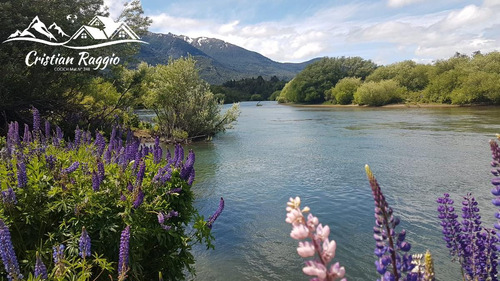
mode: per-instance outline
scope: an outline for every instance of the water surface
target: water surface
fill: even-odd
[[[196,249],[197,275],[193,280],[310,280],[301,271],[303,260],[296,253],[297,242],[289,237],[291,226],[285,223],[286,203],[289,197],[300,196],[322,223],[331,226],[330,238],[338,241],[336,260],[346,267],[348,280],[374,280],[378,278],[374,265],[372,228],[374,224],[373,201],[363,166],[369,164],[380,183],[388,201],[402,221],[401,226],[407,230],[407,240],[413,244],[412,253],[418,253],[430,249],[435,259],[436,276],[438,280],[459,280],[459,266],[450,262],[436,215],[436,198],[447,191],[456,199],[470,191],[478,198],[484,221],[491,226],[495,209],[490,203],[490,153],[488,141],[500,132],[500,108],[304,108],[284,106],[269,102],[259,107],[249,102],[241,104],[241,115],[234,129],[218,136],[212,142],[193,145],[196,155],[196,181],[194,188],[197,198],[196,204],[202,214],[209,215],[216,209],[220,196],[224,197],[227,206],[213,228],[215,250]]]

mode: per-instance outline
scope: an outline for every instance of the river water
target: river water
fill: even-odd
[[[423,253],[428,248],[434,256],[437,280],[460,280],[459,266],[451,262],[443,240],[436,210],[436,198],[447,191],[459,204],[461,195],[472,192],[478,200],[485,226],[492,227],[495,210],[491,203],[490,165],[491,157],[488,141],[500,132],[500,109],[487,107],[471,108],[313,108],[283,106],[269,101],[258,107],[252,102],[241,103],[241,115],[233,129],[214,138],[212,142],[192,145],[196,153],[196,181],[193,187],[197,197],[196,204],[202,214],[208,216],[216,209],[220,196],[225,198],[225,209],[213,227],[215,250],[195,249],[197,275],[193,280],[310,280],[302,272],[303,260],[296,253],[297,242],[289,237],[291,226],[285,222],[287,199],[298,195],[321,222],[331,227],[330,239],[337,241],[337,253],[334,260],[345,266],[348,280],[375,280],[379,277],[374,267],[373,211],[374,203],[364,169],[364,164],[369,164],[375,174],[390,205],[402,222],[399,227],[407,230],[407,239],[412,245],[411,253]]]

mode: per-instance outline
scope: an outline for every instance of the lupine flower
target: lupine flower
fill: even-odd
[[[63,139],[64,134],[59,126],[56,126],[56,134],[54,139],[53,137],[53,142],[54,146],[58,147],[61,143]]]
[[[83,258],[91,256],[91,241],[87,231],[86,230],[84,226],[82,229],[82,232],[79,241],[79,256]]]
[[[166,157],[166,161],[169,162],[170,162],[171,158],[172,160],[171,154],[169,149],[167,147]]]
[[[99,191],[100,186],[100,182],[98,174],[94,171],[92,173],[92,187],[94,191]]]
[[[60,246],[54,246],[53,249],[53,259],[55,264],[62,262],[64,259],[64,254],[65,246],[62,244],[58,245]]]
[[[127,190],[130,192],[134,191],[133,190],[133,185],[129,182],[128,181]]]
[[[102,156],[106,146],[106,142],[104,138],[100,133],[101,132],[96,131],[94,145],[96,148],[96,153],[98,157]]]
[[[425,267],[424,280],[427,281],[433,281],[435,280],[434,275],[434,263],[432,257],[432,256],[429,250],[427,250],[425,255],[424,257]]]
[[[112,150],[111,145],[109,145],[107,150],[105,152],[103,158],[107,163],[110,163],[111,161],[112,154]]]
[[[175,188],[170,190],[166,192],[167,195],[176,193],[180,193],[182,190],[182,188],[178,187],[180,188]]]
[[[56,157],[52,155],[45,155],[45,159],[47,164],[47,167],[49,170],[53,170],[55,167]]]
[[[17,163],[17,171],[18,187],[22,188],[27,186],[28,180],[26,170],[26,166],[24,162],[23,161],[19,161],[21,162]]]
[[[38,252],[36,252],[36,259],[34,275],[35,278],[39,278],[43,280],[46,279],[48,279],[47,269],[40,256]]]
[[[8,149],[17,145],[18,146],[20,145],[19,130],[19,124],[16,122],[11,122],[9,125],[7,139]]]
[[[194,181],[195,177],[195,171],[193,168],[190,173],[189,177],[187,181],[188,185],[192,185]]]
[[[9,205],[13,205],[17,204],[17,201],[15,193],[13,189],[9,186],[7,190],[1,192],[2,200],[4,204]]]
[[[184,151],[183,147],[179,144],[177,144],[175,148],[174,162],[174,166],[177,168],[179,168],[181,166],[182,162],[184,159]]]
[[[102,183],[105,177],[105,170],[104,163],[100,161],[98,161],[97,166],[98,171],[97,171],[98,173],[99,183]]]
[[[62,170],[62,173],[65,174],[69,174],[75,171],[79,167],[80,163],[77,161],[76,161],[72,163],[69,167]]]
[[[194,168],[195,159],[195,155],[193,151],[191,150],[190,150],[186,161],[181,169],[180,176],[182,179],[187,180],[191,174],[191,172]]]
[[[167,231],[171,229],[171,226],[165,225],[165,221],[168,220],[173,217],[177,217],[178,216],[178,212],[174,211],[170,211],[166,216],[163,212],[159,212],[157,216],[158,216],[158,222],[163,229],[167,230]]]
[[[310,276],[315,276],[310,280],[323,281],[331,281],[340,278],[344,281],[345,269],[338,262],[334,264],[328,269],[328,265],[335,256],[336,244],[334,240],[329,241],[330,228],[319,223],[319,219],[311,214],[309,214],[306,221],[306,217],[302,214],[311,210],[307,207],[300,209],[300,205],[301,201],[299,197],[291,198],[286,207],[287,212],[286,222],[292,224],[292,230],[290,235],[293,239],[300,240],[309,239],[312,241],[300,241],[298,244],[297,252],[302,258],[318,257],[315,259],[306,261],[303,269],[303,273]]]
[[[30,143],[31,141],[31,135],[30,131],[29,126],[28,124],[25,124],[23,139],[23,143],[26,144]]]
[[[137,174],[136,181],[136,186],[141,186],[142,184],[143,179],[145,174],[145,170],[146,168],[144,160],[141,159],[139,166],[139,170]]]
[[[161,161],[163,152],[161,147],[160,146],[160,140],[158,136],[156,136],[155,141],[154,147],[153,150],[153,160],[155,164],[157,164]]]
[[[47,120],[45,120],[45,139],[47,144],[49,140],[51,135],[51,126],[49,121]]]
[[[382,276],[382,280],[390,279],[399,280],[402,276],[404,272],[410,272],[414,266],[411,262],[411,256],[407,253],[411,247],[409,243],[404,241],[406,232],[403,229],[398,235],[395,230],[400,221],[400,219],[393,216],[393,210],[389,206],[374,175],[368,165],[364,165],[371,188],[375,204],[375,219],[376,226],[373,228],[374,232],[374,238],[376,242],[376,247],[374,253],[378,259],[374,262],[378,273]],[[392,271],[388,271],[390,265],[392,265]],[[412,273],[407,274],[412,276]]]
[[[133,206],[136,210],[143,202],[144,198],[144,193],[141,188],[142,187],[138,187],[137,190],[137,194],[136,192],[134,203],[133,201]]]
[[[34,107],[32,108],[33,120],[33,131],[35,138],[38,138],[40,136],[40,132],[41,120],[39,110]]]
[[[214,214],[209,217],[207,224],[207,226],[211,229],[213,224],[220,215],[222,212],[224,208],[224,199],[221,197],[219,204],[219,205],[218,209],[214,212]]]
[[[5,267],[5,271],[7,272],[8,276],[7,276],[9,280],[22,280],[24,276],[20,274],[19,266],[15,252],[12,244],[10,232],[8,228],[0,218],[0,256]]]
[[[130,226],[128,226],[122,231],[120,243],[119,257],[118,270],[119,280],[123,280],[126,278],[126,274],[128,270],[129,252],[130,229]]]

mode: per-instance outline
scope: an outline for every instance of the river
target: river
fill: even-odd
[[[495,210],[491,203],[490,165],[491,157],[488,141],[500,132],[500,109],[487,107],[469,108],[312,108],[283,106],[269,101],[258,107],[252,102],[241,103],[241,115],[233,129],[214,138],[212,142],[196,144],[192,146],[196,153],[196,181],[193,188],[197,197],[196,205],[206,217],[216,209],[220,196],[225,198],[225,208],[212,230],[215,240],[215,250],[195,249],[197,275],[193,280],[310,280],[302,272],[303,260],[296,253],[297,242],[289,237],[291,226],[285,222],[287,198],[299,196],[323,224],[329,225],[331,229],[330,239],[337,241],[337,253],[334,260],[345,266],[348,280],[375,280],[379,277],[374,267],[373,210],[374,204],[364,169],[364,164],[369,164],[375,174],[390,205],[402,222],[398,228],[407,230],[407,241],[412,244],[411,253],[423,253],[428,248],[434,256],[437,280],[459,280],[460,267],[451,261],[443,240],[436,210],[436,198],[447,192],[460,204],[460,197],[471,191],[479,202],[484,225],[492,227]]]

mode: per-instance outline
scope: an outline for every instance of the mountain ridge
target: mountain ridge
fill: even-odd
[[[203,37],[193,38],[182,35],[155,33],[149,32],[141,39],[149,43],[148,45],[142,45],[137,58],[153,65],[161,63],[167,63],[169,58],[178,59],[176,58],[191,56],[196,60],[201,77],[211,84],[221,84],[227,81],[261,76],[264,78],[269,79],[274,76],[283,80],[290,80],[299,72],[309,64],[319,59],[317,58],[300,63],[283,63],[274,61],[256,52],[248,50],[233,44],[215,38]]]

